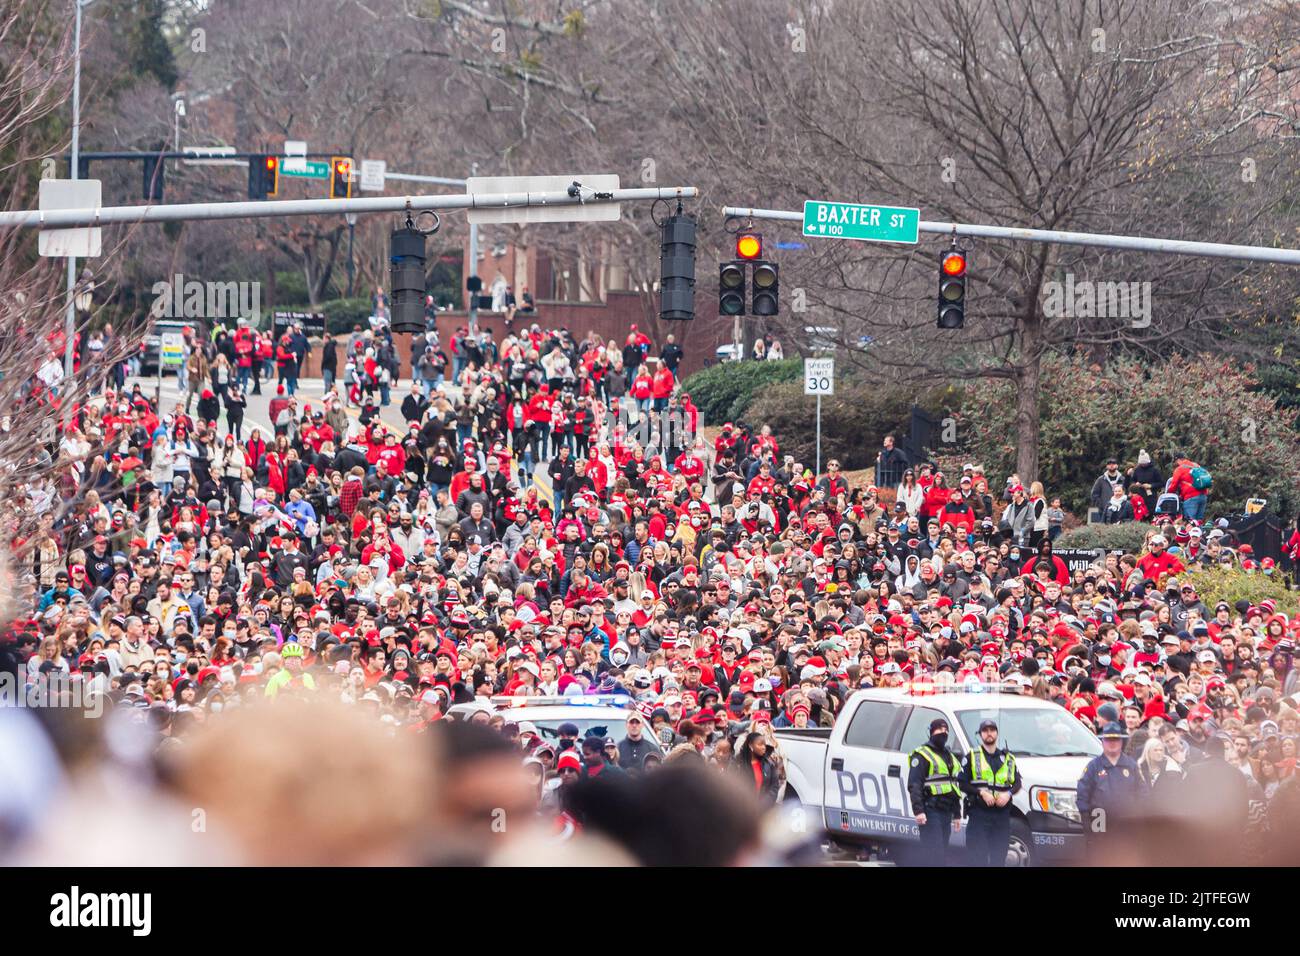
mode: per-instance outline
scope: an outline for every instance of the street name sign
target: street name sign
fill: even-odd
[[[292,157],[286,157],[281,161],[280,175],[302,178],[325,179],[329,178],[329,163],[324,161],[302,160],[303,166],[301,170],[287,168],[287,163]]]
[[[915,208],[895,207],[809,200],[804,202],[803,234],[808,237],[822,237],[905,244],[917,244],[919,236],[920,209]]]

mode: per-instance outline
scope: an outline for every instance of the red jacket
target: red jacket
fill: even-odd
[[[1179,495],[1180,499],[1186,500],[1206,494],[1206,492],[1195,488],[1191,475],[1191,470],[1198,466],[1193,462],[1176,467],[1168,482],[1168,489]]]
[[[938,515],[942,512],[949,502],[953,488],[940,488],[934,484],[926,493],[920,516],[925,517]]]
[[[950,523],[956,528],[964,528],[966,533],[970,534],[974,532],[974,513],[968,506],[963,508],[959,505],[960,510],[950,510],[946,507],[938,513],[937,520],[941,528],[945,523]]]
[[[675,379],[672,372],[666,366],[660,368],[654,375],[652,383],[652,397],[657,399],[670,397],[675,385]]]
[[[678,472],[684,476],[689,482],[698,479],[702,479],[705,473],[705,463],[695,455],[684,452],[674,460],[674,465]]]
[[[1181,561],[1175,556],[1166,551],[1159,554],[1149,553],[1138,560],[1137,565],[1146,579],[1158,581],[1160,574],[1179,574],[1184,572],[1185,568]]]
[[[526,409],[525,417],[528,422],[537,422],[549,427],[552,415],[551,409],[554,399],[549,393],[539,392],[529,401]]]

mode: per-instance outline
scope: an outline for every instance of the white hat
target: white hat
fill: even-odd
[[[766,678],[759,678],[754,681],[753,689],[755,693],[772,692],[772,686],[770,680]]]
[[[1200,652],[1197,656],[1197,662],[1217,662],[1217,657],[1212,650],[1207,649]]]
[[[802,680],[824,675],[827,669],[813,665],[805,665],[800,672],[800,679]]]
[[[533,661],[527,660],[520,664],[517,669],[528,671],[535,677],[539,677],[540,673],[538,666]]]

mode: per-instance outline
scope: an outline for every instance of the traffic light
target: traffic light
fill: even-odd
[[[340,157],[336,156],[331,158],[330,179],[330,198],[350,198],[352,190],[351,174],[352,168],[352,160],[347,157]]]
[[[143,184],[142,195],[144,200],[151,202],[159,202],[163,201],[165,161],[159,156],[148,156],[143,161]]]
[[[752,232],[742,232],[737,234],[735,246],[737,259],[749,261],[760,259],[762,255],[762,236]]]
[[[961,329],[964,325],[964,311],[966,276],[968,263],[965,254],[955,249],[950,249],[941,256],[941,267],[939,283],[938,327],[942,329]]]
[[[427,330],[424,311],[425,285],[425,235],[408,225],[391,233],[390,252],[391,327],[394,332],[422,333]]]
[[[733,261],[720,264],[719,271],[719,314],[729,316],[744,315],[746,302],[745,289],[745,263],[741,261]]]
[[[695,253],[696,239],[696,222],[694,217],[679,212],[663,221],[661,232],[660,320],[690,321],[694,319]]]
[[[756,316],[773,316],[779,312],[779,272],[777,264],[767,261],[756,261],[753,266],[752,287],[752,314]]]
[[[279,157],[263,154],[255,154],[249,158],[249,176],[248,195],[251,200],[264,200],[270,196],[275,196],[278,192]]]

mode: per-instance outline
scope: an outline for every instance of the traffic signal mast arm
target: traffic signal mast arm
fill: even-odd
[[[966,236],[1029,242],[1039,242],[1108,248],[1145,252],[1300,265],[1300,250],[1294,249],[1229,244],[1133,236],[931,221],[922,220],[919,225],[920,232],[944,236]],[[726,206],[722,211],[726,217],[803,222],[803,212],[795,211]]]
[[[444,210],[586,204],[628,201],[689,199],[698,197],[696,187],[614,189],[607,197],[572,197],[566,191],[420,196],[383,196],[368,198],[264,201],[108,207],[43,211],[23,210],[0,213],[0,227],[51,229],[129,223],[256,218],[347,213],[365,214],[403,211]]]

